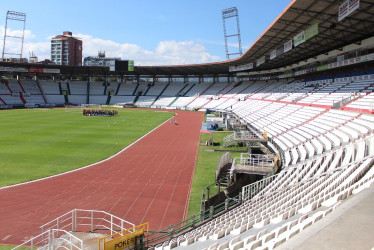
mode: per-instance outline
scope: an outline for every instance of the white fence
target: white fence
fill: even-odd
[[[109,230],[110,234],[130,228],[135,226],[134,224],[115,216],[104,211],[75,209],[45,224],[40,227],[42,232],[46,231],[50,229],[58,229],[65,230],[73,232],[80,231],[87,231],[92,232],[96,230]]]
[[[64,244],[63,248],[72,249],[82,249],[83,245],[82,241],[70,233],[73,232],[93,232],[97,230],[102,231],[109,231],[110,235],[135,226],[134,224],[108,213],[104,211],[92,210],[74,209],[51,221],[45,224],[40,227],[42,232],[28,241],[12,249],[16,249],[20,247],[29,247],[32,249],[37,246],[43,249],[53,249],[59,242]]]
[[[13,250],[21,248],[23,249],[26,248],[34,249],[34,247],[38,247],[38,249],[43,250],[51,250],[63,248],[73,250],[79,250],[83,249],[83,244],[82,240],[78,238],[69,232],[59,229],[52,229],[44,232],[36,236],[22,244],[11,249]]]

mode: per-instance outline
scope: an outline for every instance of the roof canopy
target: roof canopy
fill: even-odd
[[[255,71],[280,68],[286,66],[306,60],[353,43],[360,43],[361,40],[374,36],[374,2],[370,0],[361,0],[359,8],[354,11],[342,20],[338,22],[339,7],[343,1],[331,0],[294,0],[289,5],[242,56],[233,60],[215,63],[177,66],[170,66],[138,67],[138,73],[154,75],[165,74],[177,75],[227,74],[230,66],[242,65],[250,63],[254,63],[255,66],[257,60],[265,55],[266,61],[258,67],[253,67]],[[291,50],[276,57],[270,61],[270,53],[275,50],[280,49],[297,35],[306,30],[310,27],[318,23],[318,34],[295,47]]]
[[[340,49],[345,46],[355,43],[359,44],[363,40],[374,36],[374,1],[370,0],[350,0],[355,3],[359,2],[359,8],[354,10],[342,20],[338,20],[340,5],[348,0],[293,0],[277,18],[241,57],[231,60],[219,62],[203,64],[185,65],[161,66],[141,66],[135,67],[134,75],[164,76],[177,75],[183,76],[194,75],[225,75],[230,74],[229,67],[254,63],[253,71],[259,71],[272,69],[276,69],[298,63],[336,49]],[[51,65],[31,65],[35,67],[60,68],[62,74],[79,75],[100,75],[129,74],[118,72],[109,72],[108,67],[74,67]],[[304,32],[304,41],[291,49],[285,53],[284,44],[292,40]],[[256,63],[261,58],[265,60],[257,68]],[[313,34],[313,28],[318,25],[318,32]],[[312,30],[312,35],[306,35],[305,32]],[[270,53],[273,53],[272,59],[270,61]],[[281,53],[275,53],[276,50]]]

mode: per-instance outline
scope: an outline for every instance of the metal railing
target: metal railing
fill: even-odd
[[[118,231],[122,231],[129,227],[133,227],[134,224],[115,216],[104,211],[92,210],[75,209],[45,224],[40,227],[42,232],[52,229],[66,230],[71,232],[80,231],[88,231],[92,232],[96,230],[109,230],[111,235],[112,234]]]
[[[234,173],[235,169],[236,171],[239,166],[246,168],[244,169],[248,171],[253,171],[272,172],[274,169],[274,155],[255,154],[243,153],[242,152],[241,157],[234,157],[232,165],[230,171],[230,177],[232,177]]]
[[[11,249],[13,250],[21,248],[23,249],[26,248],[34,249],[34,247],[38,247],[38,249],[43,250],[52,250],[62,248],[73,250],[74,249],[80,250],[83,249],[83,241],[75,236],[69,232],[65,230],[57,229],[50,229],[34,237],[20,245],[19,245]]]
[[[170,226],[162,230],[150,233],[147,237],[149,237],[145,243],[148,247],[156,245],[167,240],[169,240],[196,227],[200,225],[205,221],[209,220],[241,203],[242,202],[241,197],[242,197],[241,192],[239,195],[232,198],[228,198],[223,202],[215,206],[211,206],[209,210],[202,211],[197,215],[192,216],[186,220],[176,224]]]
[[[216,179],[218,178],[221,172],[221,168],[222,170],[227,164],[231,164],[233,159],[232,158],[230,153],[228,152],[227,152],[221,156],[216,168]]]
[[[36,246],[49,248],[46,249],[54,249],[49,247],[50,243],[58,238],[60,242],[62,240],[67,241],[67,239],[62,239],[59,237],[63,234],[69,236],[69,241],[72,245],[71,249],[79,248],[73,244],[72,240],[78,240],[78,243],[83,246],[75,236],[69,232],[76,232],[80,231],[85,232],[93,232],[97,230],[101,231],[106,230],[110,231],[110,234],[136,226],[134,224],[115,216],[104,211],[92,210],[74,209],[41,226],[41,233],[28,241],[14,248],[15,249],[21,247],[30,246],[32,250]]]
[[[223,146],[226,147],[224,146],[229,146],[235,142],[234,137],[235,139],[235,134],[233,133],[234,134],[227,135],[227,136],[223,138]]]
[[[79,249],[77,250],[83,249],[83,241],[69,232],[68,232],[64,230],[56,229],[52,229],[51,232],[51,236],[50,238],[51,240],[47,249],[53,249],[64,248],[72,250],[75,249]]]
[[[242,200],[244,201],[252,199],[252,198],[260,192],[267,186],[275,179],[277,178],[279,174],[276,174],[258,181],[256,182],[243,187],[242,188]]]
[[[356,97],[360,97],[360,93],[350,93],[346,95],[345,95],[340,98],[340,100],[335,100],[333,101],[333,105],[332,105],[334,109],[338,109],[346,104],[352,100],[358,98]]]
[[[254,154],[246,153],[242,153],[240,157],[235,157],[233,163],[234,164],[238,164],[248,166],[267,166],[274,163],[274,155],[260,154]]]
[[[13,248],[11,249],[13,250],[21,248],[23,249],[26,248],[34,249],[34,247],[41,246],[45,246],[49,244],[50,240],[50,230],[48,230],[36,236]]]
[[[210,199],[210,197],[211,197],[221,192],[223,190],[221,189],[226,189],[226,187],[222,187],[221,184],[222,182],[227,181],[227,176],[223,176],[225,177],[222,177],[215,182],[209,185],[204,187],[202,190],[201,200],[201,204],[203,204],[203,202]]]
[[[235,137],[233,137],[237,140],[244,140],[254,138],[259,138],[256,133],[252,132],[254,131],[244,130],[240,130],[242,131],[236,131],[235,133]]]

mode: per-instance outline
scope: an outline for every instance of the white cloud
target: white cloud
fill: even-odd
[[[25,29],[24,34],[22,30],[17,30],[7,29],[6,36],[6,42],[5,53],[9,53],[18,54],[21,52],[22,44],[22,36],[24,36],[24,41],[29,40],[35,38],[35,35],[30,30],[26,30]],[[5,28],[4,26],[0,26],[1,46],[1,52],[3,51],[3,47]],[[23,51],[27,53],[29,52],[28,48],[30,44],[26,43],[24,43]],[[40,46],[40,45],[36,43],[31,46],[36,48]],[[26,56],[24,52],[23,54],[23,58],[24,57],[28,57],[28,55]],[[16,55],[13,56],[16,57]]]
[[[24,34],[22,30],[17,30],[7,29],[7,36],[11,36],[22,37],[23,34],[24,36],[24,39],[31,39],[35,38],[35,36],[32,32],[32,31],[25,29]],[[0,33],[3,39],[4,35],[5,28],[4,26],[0,26]]]
[[[72,34],[75,36],[83,40],[83,56],[96,56],[99,50],[105,51],[107,57],[120,57],[123,59],[130,59],[134,60],[136,65],[150,66],[161,65],[177,65],[203,63],[219,61],[222,59],[217,56],[211,55],[203,45],[194,41],[161,41],[154,50],[145,49],[135,44],[125,43],[120,43],[95,37],[85,34]],[[31,42],[36,36],[29,30],[25,30],[25,35],[23,53],[23,57],[28,57],[30,52],[33,52],[40,60],[49,59],[50,57],[50,40],[52,36],[47,37],[44,42]],[[6,39],[6,52],[11,53],[20,53],[20,39]],[[23,33],[20,31],[10,30],[6,34],[19,35]],[[4,26],[0,26],[0,35],[2,39],[4,35]],[[1,40],[1,50],[3,42]]]
[[[95,38],[89,35],[77,34],[75,35],[83,40],[83,50],[84,56],[95,56],[99,50],[105,51],[107,57],[120,57],[123,59],[133,59],[136,65],[145,65],[149,66],[160,65],[169,65],[188,64],[212,62],[221,60],[220,57],[209,54],[203,45],[192,41],[163,41],[158,44],[155,50],[151,51],[143,48],[135,44],[123,43],[123,44],[112,41],[99,38]]]

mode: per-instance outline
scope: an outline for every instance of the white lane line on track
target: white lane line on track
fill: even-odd
[[[4,241],[10,238],[12,235],[8,235],[6,236],[1,240]]]

